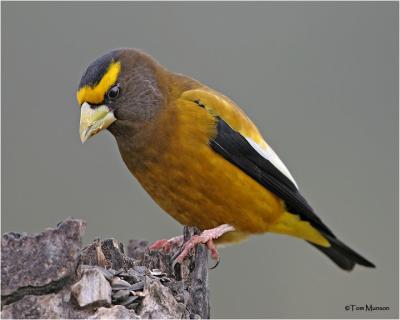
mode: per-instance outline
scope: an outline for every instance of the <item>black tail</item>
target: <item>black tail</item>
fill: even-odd
[[[336,264],[341,268],[348,271],[352,270],[356,264],[362,265],[371,268],[375,268],[375,265],[364,258],[353,250],[348,247],[343,243],[339,240],[333,237],[323,234],[327,238],[331,245],[330,247],[324,247],[314,244],[310,242],[312,245],[325,254]]]

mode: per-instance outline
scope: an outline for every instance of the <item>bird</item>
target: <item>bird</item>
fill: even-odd
[[[289,170],[263,137],[256,126],[235,102],[223,94],[188,76],[170,71],[150,55],[139,49],[119,48],[106,53],[92,62],[83,73],[76,94],[81,113],[79,133],[82,144],[91,137],[106,129],[114,136],[122,159],[131,173],[159,206],[181,224],[198,227],[202,231],[184,243],[181,236],[156,241],[149,248],[153,250],[168,250],[173,246],[179,244],[181,248],[175,262],[181,263],[193,248],[200,244],[206,244],[212,258],[219,262],[218,247],[223,244],[237,243],[253,235],[268,233],[283,234],[304,240],[319,250],[333,261],[341,269],[349,271],[356,265],[372,268],[376,266],[339,240],[321,219],[300,192],[298,185]]]

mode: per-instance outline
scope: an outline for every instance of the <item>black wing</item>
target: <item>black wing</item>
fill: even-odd
[[[374,268],[374,264],[367,260],[336,238],[330,229],[317,217],[312,208],[307,202],[290,179],[289,179],[267,159],[260,155],[242,135],[233,129],[224,121],[219,117],[217,117],[217,136],[209,142],[212,149],[223,157],[228,161],[235,165],[263,186],[278,196],[285,202],[287,210],[292,213],[299,215],[302,220],[307,221],[327,238],[331,245],[330,247],[324,247],[310,243],[325,254],[341,268],[347,270],[352,270],[356,264]]]
[[[291,180],[287,177],[268,160],[259,154],[241,134],[233,129],[223,120],[217,116],[217,134],[215,138],[210,140],[209,144],[213,150],[222,156],[228,161],[235,165],[263,186],[275,194],[285,202],[287,210],[292,213],[299,215],[302,220],[309,221],[312,226],[330,236],[335,237],[329,228],[317,217],[312,208],[301,194]]]

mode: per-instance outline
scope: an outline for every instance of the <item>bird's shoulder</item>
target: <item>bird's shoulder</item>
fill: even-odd
[[[197,82],[186,90],[183,90],[177,98],[177,102],[181,101],[192,104],[193,106],[205,108],[211,116],[218,117],[224,121],[235,130],[245,137],[251,139],[261,146],[266,148],[267,144],[256,126],[252,121],[236,103],[226,96],[221,93],[198,82]]]

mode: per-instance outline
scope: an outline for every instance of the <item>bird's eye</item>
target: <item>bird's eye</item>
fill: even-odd
[[[115,86],[114,86],[108,91],[107,96],[110,100],[114,100],[115,99],[119,96],[120,91],[120,87],[121,86],[117,85]]]

